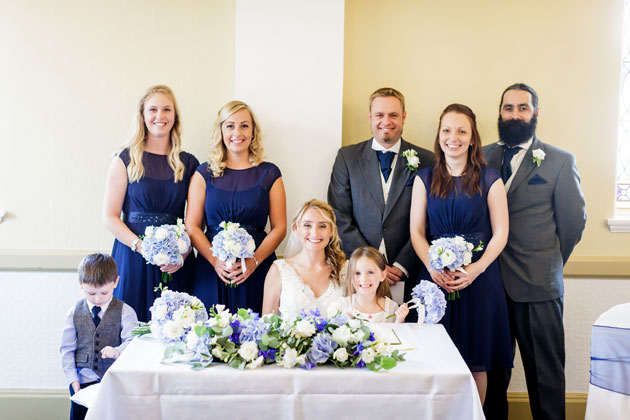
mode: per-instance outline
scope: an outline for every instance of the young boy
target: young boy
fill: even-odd
[[[136,312],[128,305],[113,297],[113,291],[118,282],[117,267],[112,257],[106,254],[97,253],[84,257],[78,268],[79,284],[85,295],[68,313],[62,333],[62,341],[60,349],[63,368],[68,382],[71,395],[86,387],[99,382],[107,370],[132,339],[131,331],[137,324]],[[87,412],[86,408],[72,402],[71,407],[70,419],[83,419]]]

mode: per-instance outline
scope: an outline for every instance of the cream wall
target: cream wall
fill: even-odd
[[[406,94],[407,114],[404,138],[432,150],[440,112],[451,102],[468,104],[476,113],[482,138],[486,144],[496,140],[496,122],[501,91],[514,82],[523,81],[534,87],[539,95],[541,108],[537,133],[541,139],[575,154],[587,203],[588,222],[583,238],[574,251],[573,257],[630,256],[630,233],[609,233],[605,222],[613,213],[622,17],[623,2],[616,0],[507,1],[503,0],[437,2],[429,0],[396,0],[388,2],[373,0],[346,0],[346,9],[343,124],[343,144],[351,144],[370,137],[367,99],[372,91],[381,86],[393,86]]]
[[[218,108],[234,96],[235,1],[124,1],[94,2],[26,0],[19,2],[0,0],[0,125],[0,207],[5,207],[10,215],[0,226],[0,254],[17,253],[32,254],[37,248],[52,253],[112,248],[112,236],[103,226],[101,212],[105,175],[113,153],[125,139],[140,95],[149,85],[163,83],[173,87],[182,115],[184,149],[204,158],[210,130]]]

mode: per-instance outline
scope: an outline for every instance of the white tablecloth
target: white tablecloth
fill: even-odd
[[[602,388],[596,385],[590,384],[588,394],[586,413],[585,420],[599,420],[630,419],[630,395],[627,395]],[[627,339],[630,340],[630,303],[626,303],[614,307],[604,313],[595,321],[594,326],[605,327],[609,327],[627,330]]]
[[[160,364],[164,350],[155,340],[148,338],[135,339],[105,375],[96,399],[88,412],[87,419],[178,419],[201,418],[236,419],[321,419],[331,415],[341,419],[391,419],[395,418],[484,419],[483,413],[473,378],[454,345],[441,325],[396,324],[395,329],[404,341],[410,342],[416,349],[407,352],[406,360],[390,371],[377,373],[358,369],[339,369],[333,366],[319,366],[310,371],[299,369],[284,369],[271,364],[252,371],[238,371],[218,362],[201,371],[194,371],[184,365]]]

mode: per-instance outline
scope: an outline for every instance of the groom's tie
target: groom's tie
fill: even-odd
[[[515,154],[521,150],[521,147],[518,146],[514,147],[510,147],[507,145],[503,145],[503,158],[501,168],[501,176],[505,184],[512,174],[511,161]]]
[[[389,177],[391,173],[391,167],[393,160],[396,155],[396,152],[389,152],[377,151],[378,158],[380,163],[380,168],[384,178],[387,183]]]

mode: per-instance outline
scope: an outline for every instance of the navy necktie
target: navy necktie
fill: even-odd
[[[99,316],[98,315],[101,310],[102,309],[98,306],[93,306],[92,311],[91,309],[93,320],[93,322],[97,328],[101,320]]]
[[[391,173],[391,167],[393,160],[396,155],[396,152],[389,152],[377,151],[377,155],[380,163],[380,168],[384,178],[387,183],[389,177]]]
[[[505,184],[512,174],[511,161],[515,154],[521,150],[521,147],[518,146],[514,147],[510,147],[507,145],[503,145],[503,158],[501,168],[501,176]]]

